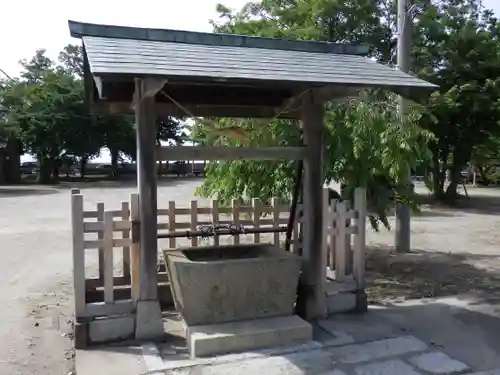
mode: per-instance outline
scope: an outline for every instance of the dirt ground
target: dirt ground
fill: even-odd
[[[73,372],[73,356],[71,334],[72,299],[70,209],[69,188],[81,187],[87,207],[95,207],[96,202],[104,202],[106,207],[115,209],[135,191],[133,184],[113,182],[79,186],[64,185],[56,188],[40,187],[0,188],[0,250],[3,256],[0,265],[1,286],[0,305],[0,374],[18,375],[65,375]],[[471,198],[455,209],[424,206],[421,214],[412,219],[412,254],[395,254],[392,250],[395,233],[384,230],[378,233],[370,232],[367,237],[369,242],[368,271],[369,298],[373,302],[382,302],[387,299],[399,299],[449,295],[470,292],[488,302],[500,297],[500,259],[498,252],[500,241],[500,189],[469,189]],[[179,205],[187,206],[194,197],[194,190],[201,181],[194,179],[171,179],[160,182],[159,205],[165,207],[168,200],[176,200]],[[420,185],[419,192],[426,194]]]

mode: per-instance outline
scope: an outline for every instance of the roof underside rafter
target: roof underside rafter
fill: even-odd
[[[99,107],[116,112],[130,112],[135,77],[155,77],[167,80],[164,88],[157,96],[158,107],[175,116],[280,117],[297,117],[296,113],[289,107],[290,99],[311,88],[321,90],[327,99],[341,98],[363,88],[383,88],[417,101],[437,87],[412,76],[365,58],[366,47],[320,42],[298,41],[242,36],[84,24],[69,21],[71,35],[82,38],[85,56],[86,90],[92,102]]]

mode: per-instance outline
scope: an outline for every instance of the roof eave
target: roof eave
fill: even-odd
[[[80,38],[86,36],[101,37],[121,39],[144,40],[162,42],[170,42],[220,46],[237,47],[258,48],[307,52],[326,53],[331,53],[366,56],[369,51],[369,46],[361,44],[345,44],[317,41],[303,41],[263,37],[229,34],[206,33],[189,31],[162,29],[141,28],[121,26],[111,26],[77,22],[69,20],[68,23],[71,37]]]

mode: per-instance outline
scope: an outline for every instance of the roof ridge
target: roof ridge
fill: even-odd
[[[84,23],[68,20],[71,36],[79,38],[86,36],[103,37],[107,38],[122,39],[141,40],[206,45],[284,50],[306,52],[358,55],[366,55],[368,52],[368,46],[361,44],[344,44],[316,41],[303,41],[263,37],[229,34],[207,33],[201,32],[161,29],[142,28],[136,27],[105,25]]]

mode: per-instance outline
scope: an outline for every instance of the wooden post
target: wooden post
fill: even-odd
[[[135,89],[135,100],[137,143],[137,184],[139,192],[140,242],[141,257],[140,266],[140,300],[157,300],[157,254],[158,250],[157,241],[157,203],[156,160],[155,154],[156,144],[156,134],[155,123],[156,119],[154,95],[146,96],[147,89],[144,80],[136,78]]]
[[[357,228],[357,232],[354,238],[354,252],[353,256],[354,260],[353,274],[358,286],[358,290],[364,290],[364,278],[366,265],[365,262],[366,220],[366,193],[365,188],[356,188],[355,193],[354,204],[357,214],[355,221],[355,224]]]
[[[106,211],[104,214],[104,234],[103,238],[104,260],[103,269],[104,267],[104,295],[105,303],[114,303],[114,292],[113,288],[114,278],[114,246],[113,242],[114,238],[113,225],[113,211]]]
[[[85,286],[85,259],[83,218],[83,197],[78,189],[71,189],[71,207],[72,227],[73,249],[73,278],[74,292],[75,314],[75,318],[78,319],[85,316],[86,303]]]
[[[135,338],[139,340],[154,339],[164,335],[161,311],[157,294],[157,264],[158,260],[157,215],[157,184],[156,157],[155,153],[156,147],[156,130],[155,95],[163,86],[166,82],[148,78],[136,78],[134,100],[136,119],[137,145],[137,182],[139,194],[140,271],[139,294],[136,311]]]
[[[131,280],[131,256],[130,252],[131,248],[129,246],[125,246],[121,249],[123,250],[122,257],[122,261],[123,275],[124,279],[130,282]],[[122,221],[130,221],[130,209],[129,202],[122,202],[122,213],[121,217]],[[130,238],[130,230],[122,230],[122,238],[125,239]]]
[[[346,245],[346,217],[347,211],[345,202],[339,202],[337,205],[336,220],[335,243],[335,277],[337,281],[341,281],[345,280],[346,272],[346,264],[347,260],[346,253],[347,248]]]
[[[104,271],[105,267],[104,262],[104,255],[105,249],[101,246],[98,250],[98,270],[99,274],[100,286],[104,286]],[[104,223],[104,213],[105,207],[103,202],[99,202],[98,204],[97,202],[97,222]],[[104,238],[104,232],[100,230],[97,234],[98,240],[103,240]]]
[[[139,194],[131,194],[130,203],[130,213],[132,246],[131,249],[131,294],[135,307],[139,298],[140,269],[140,248],[139,219]]]
[[[322,192],[324,181],[323,165],[324,111],[323,104],[315,102],[313,92],[309,91],[303,97],[301,116],[302,116],[303,130],[306,151],[304,159],[303,204],[304,215],[303,220],[304,229],[303,248],[304,265],[298,302],[298,310],[304,318],[310,320],[326,316],[326,300],[323,277],[326,265],[323,260],[323,197]]]

